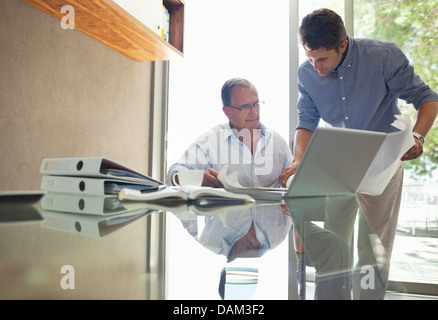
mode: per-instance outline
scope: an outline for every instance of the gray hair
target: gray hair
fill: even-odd
[[[239,78],[234,78],[227,80],[222,87],[221,94],[221,95],[223,106],[231,106],[231,102],[232,94],[234,88],[241,87],[251,87],[255,89],[256,89],[254,85],[249,81],[245,79]]]

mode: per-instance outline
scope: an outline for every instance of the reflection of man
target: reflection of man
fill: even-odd
[[[222,183],[217,179],[218,173],[223,166],[230,165],[228,174],[231,168],[239,171],[239,181],[242,186],[251,187],[257,186],[266,187],[280,187],[279,176],[292,162],[292,153],[286,141],[276,132],[264,126],[260,121],[260,115],[262,103],[259,98],[257,90],[253,84],[246,79],[234,78],[225,82],[222,88],[221,94],[223,106],[223,111],[229,120],[226,124],[216,126],[202,135],[187,149],[182,157],[168,169],[167,185],[172,185],[172,176],[182,169],[199,169],[204,170],[203,186],[218,187],[223,187]],[[177,175],[175,180],[179,181]]]
[[[314,298],[325,300],[347,300],[351,299],[350,283],[351,279],[351,252],[350,247],[353,231],[353,225],[357,215],[352,209],[357,209],[357,201],[355,196],[334,196],[332,197],[307,197],[286,199],[287,209],[290,213],[293,220],[294,228],[298,233],[303,242],[307,258],[315,269],[315,285]],[[297,278],[305,277],[305,261],[298,261]],[[299,286],[298,299],[305,299],[306,293]],[[314,221],[324,221],[323,227],[318,226]],[[297,284],[305,287],[305,282]]]
[[[192,236],[196,238],[198,242],[215,253],[224,255],[229,263],[239,257],[260,257],[267,251],[279,245],[286,237],[292,225],[291,217],[284,211],[280,205],[270,205],[254,206],[244,210],[234,211],[214,216],[209,216],[205,217],[205,226],[199,234],[198,220],[182,220],[183,225]]]
[[[299,30],[302,44],[307,56],[308,60],[302,64],[298,71],[300,98],[297,105],[299,120],[295,136],[293,165],[282,174],[281,181],[284,186],[288,177],[295,173],[320,118],[332,126],[384,132],[390,132],[396,130],[391,124],[395,119],[394,115],[400,113],[397,103],[399,97],[413,104],[418,112],[417,120],[413,128],[416,144],[404,156],[401,160],[410,160],[419,157],[423,151],[422,145],[425,137],[431,128],[438,112],[438,96],[415,73],[407,58],[395,44],[366,39],[354,39],[347,36],[342,19],[333,11],[326,9],[315,10],[304,18]],[[381,196],[359,195],[360,204],[372,233],[377,234],[386,252],[384,273],[381,279],[382,299],[386,290],[387,278],[399,211],[403,178],[403,166],[400,166]],[[374,265],[371,257],[362,256],[359,250],[359,263]],[[367,292],[360,292],[361,296]]]
[[[258,258],[264,255],[268,251],[274,249],[286,239],[292,225],[292,220],[288,212],[284,210],[282,206],[273,204],[251,207],[245,210],[233,211],[218,215],[205,217],[205,225],[202,230],[197,220],[183,220],[181,221],[185,229],[202,245],[213,252],[222,255],[226,257],[227,264],[231,264],[241,258]],[[225,267],[220,277],[219,291],[222,297],[225,297],[224,291],[226,279]]]

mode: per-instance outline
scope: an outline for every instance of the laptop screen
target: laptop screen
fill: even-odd
[[[361,183],[376,154],[386,137],[385,133],[361,130],[330,127],[318,127],[315,131],[289,188],[286,195],[288,197],[332,195],[355,194]]]

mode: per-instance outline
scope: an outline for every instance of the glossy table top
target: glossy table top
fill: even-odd
[[[0,299],[167,299],[174,300],[269,299],[284,300],[297,298],[296,270],[297,262],[294,246],[293,227],[297,230],[306,252],[306,261],[315,270],[317,287],[315,299],[350,299],[350,294],[345,294],[345,285],[351,282],[354,262],[353,233],[357,210],[357,202],[354,196],[293,198],[282,202],[265,202],[247,206],[230,206],[202,212],[192,210],[185,206],[172,208],[144,204],[132,211],[110,215],[91,215],[41,209],[41,202],[29,203],[0,203]]]

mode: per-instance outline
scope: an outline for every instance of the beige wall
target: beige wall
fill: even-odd
[[[46,157],[79,157],[103,156],[124,164],[146,174],[160,173],[148,158],[154,148],[148,143],[157,131],[149,125],[151,115],[155,118],[161,113],[161,105],[156,103],[160,93],[155,76],[163,68],[151,62],[135,62],[76,30],[63,30],[59,21],[39,11],[21,0],[0,0],[0,148],[0,190],[39,190],[41,179],[39,171],[41,160]],[[147,279],[158,277],[146,273],[147,255],[149,239],[145,230],[156,227],[145,219],[141,219],[104,238],[91,238],[43,228],[36,224],[0,225],[0,297],[5,298],[140,298],[156,298],[153,285]],[[76,290],[68,292],[59,289],[60,267],[64,264],[71,264],[77,269],[78,281]],[[151,103],[154,110],[151,114]]]
[[[151,100],[151,62],[135,62],[76,30],[62,29],[59,21],[45,14],[20,0],[0,0],[0,101],[1,115],[0,122],[1,144],[0,190],[14,190],[39,189],[41,177],[39,171],[41,160],[45,157],[105,156],[148,174],[149,111]]]

